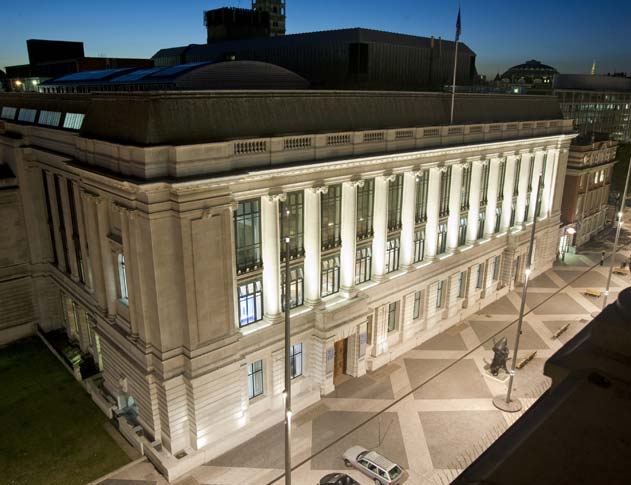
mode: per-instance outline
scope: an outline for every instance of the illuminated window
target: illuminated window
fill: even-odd
[[[250,400],[258,396],[263,394],[263,360],[259,360],[248,365],[248,394]]]
[[[341,214],[342,192],[342,187],[339,183],[338,185],[329,186],[327,192],[321,194],[321,247],[324,250],[339,246],[341,243]]]
[[[386,256],[386,273],[390,273],[399,269],[399,264],[400,242],[399,237],[388,239],[387,243]]]
[[[118,256],[119,283],[120,298],[124,303],[128,303],[128,296],[127,277],[126,272],[125,259],[123,254],[119,253]]]
[[[372,254],[372,249],[369,247],[362,247],[356,249],[355,270],[355,284],[360,284],[370,280],[371,278]]]
[[[66,113],[64,119],[63,128],[67,129],[76,130],[80,130],[86,114],[76,113]]]
[[[356,226],[356,236],[358,240],[362,240],[372,236],[373,234],[373,215],[374,193],[374,179],[366,179],[364,183],[363,187],[357,187],[357,206],[356,215],[357,219]]]
[[[398,307],[398,302],[388,304],[388,317],[387,324],[388,332],[392,332],[392,331],[396,330],[397,325]]]
[[[302,343],[301,343],[290,346],[290,372],[291,380],[295,378],[302,375]]]
[[[39,115],[38,124],[43,125],[58,127],[61,119],[61,112],[57,112],[42,110]]]
[[[484,232],[486,219],[486,215],[485,211],[481,211],[479,215],[479,221],[477,239],[482,239],[484,236]]]
[[[428,192],[429,170],[423,170],[416,178],[416,202],[415,219],[417,223],[425,222],[427,218],[427,206]]]
[[[290,282],[289,286],[290,294],[290,309],[291,309],[304,305],[304,300],[303,296],[304,290],[304,282],[303,267],[301,266],[290,269]],[[281,291],[282,305],[283,312],[285,309],[285,271],[283,268],[282,273]]]
[[[14,120],[17,112],[17,108],[13,107],[3,107],[0,116],[1,118],[10,120]]]
[[[466,240],[468,223],[468,217],[466,216],[462,216],[459,221],[458,234],[458,246],[461,246],[466,244]]]
[[[263,316],[262,285],[261,280],[255,280],[239,284],[238,289],[239,311],[239,324],[241,328],[252,323],[262,320]]]
[[[252,200],[240,201],[234,214],[235,236],[236,268],[238,274],[258,269],[261,265],[261,260],[262,256],[261,249],[260,204],[260,199],[250,199]]]
[[[303,205],[303,191],[297,191],[288,193],[285,201],[280,203],[279,217],[280,221],[281,253],[281,260],[285,260],[285,250],[284,237],[290,236],[290,258],[293,259],[304,255],[304,228]],[[289,217],[287,217],[287,210],[289,210]]]
[[[437,238],[437,254],[442,254],[446,252],[447,244],[447,224],[442,223],[438,225]]]
[[[37,109],[31,109],[21,108],[18,115],[18,121],[21,121],[27,123],[34,123],[37,112]]]
[[[339,292],[339,281],[340,271],[339,256],[337,255],[322,260],[321,265],[321,296],[325,297]]]
[[[414,263],[423,261],[424,257],[425,247],[425,229],[420,229],[415,231],[414,242]]]
[[[388,220],[387,222],[389,231],[396,230],[401,228],[401,214],[402,206],[403,184],[403,175],[396,175],[395,180],[390,182],[388,188]]]

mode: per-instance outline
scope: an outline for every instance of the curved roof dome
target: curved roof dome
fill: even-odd
[[[559,73],[555,68],[544,64],[536,60],[530,60],[524,63],[514,66],[508,69],[501,77],[502,79],[507,78],[517,82],[520,78],[539,79],[550,78]]]

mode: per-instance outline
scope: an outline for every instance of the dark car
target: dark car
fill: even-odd
[[[351,477],[343,473],[332,473],[325,476],[319,481],[319,485],[361,485]]]

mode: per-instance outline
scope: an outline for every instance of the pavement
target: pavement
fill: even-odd
[[[408,352],[386,366],[357,379],[350,378],[336,386],[335,391],[295,416],[292,425],[292,464],[299,465],[292,473],[293,484],[314,484],[330,471],[344,471],[363,484],[373,483],[358,472],[345,468],[341,456],[346,449],[357,444],[376,450],[402,466],[410,475],[407,484],[447,483],[488,447],[521,413],[504,413],[493,406],[492,397],[506,394],[508,375],[491,376],[487,369],[492,357],[492,338],[507,336],[512,357],[521,293],[520,287],[462,322]],[[611,233],[581,249],[580,254],[568,254],[550,270],[530,281],[518,358],[518,362],[536,351],[535,357],[516,373],[512,396],[520,399],[525,410],[549,387],[550,381],[543,373],[543,363],[588,323],[592,313],[600,310],[603,299],[584,295],[586,289],[604,290],[609,270],[608,265],[600,266],[600,251],[612,245],[602,240]],[[283,483],[284,429],[280,423],[225,454],[194,470],[175,484],[182,485]],[[100,485],[162,485],[168,482],[147,462],[141,462],[109,476]],[[608,302],[613,302],[620,291],[631,283],[631,277],[613,274]],[[618,254],[616,265],[629,257],[629,247]],[[567,323],[570,328],[557,338],[552,335]],[[631,243],[631,238],[625,235],[623,243]]]

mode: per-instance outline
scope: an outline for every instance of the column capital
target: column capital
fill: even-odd
[[[489,163],[489,159],[483,159],[485,160],[479,159],[477,160],[472,160],[472,166],[476,166],[480,167],[487,166]]]
[[[389,174],[384,174],[377,176],[380,178],[385,182],[391,182],[395,181],[396,177],[397,174],[391,173],[387,173]]]
[[[363,187],[365,184],[365,180],[360,178],[353,178],[350,180],[344,181],[343,183],[352,188]]]
[[[286,193],[282,192],[279,192],[275,193],[271,193],[266,195],[267,200],[270,202],[275,202],[279,201],[282,202],[286,201],[287,195]]]
[[[532,149],[528,148],[526,149],[522,149],[518,151],[519,154],[523,156],[526,155],[532,155],[533,153]]]
[[[308,190],[315,194],[327,194],[328,192],[328,186],[324,185],[319,185],[311,187]]]
[[[113,203],[113,208],[114,212],[122,214],[123,213],[128,214],[126,213],[132,212],[136,209],[129,208],[125,206],[118,203]]]

